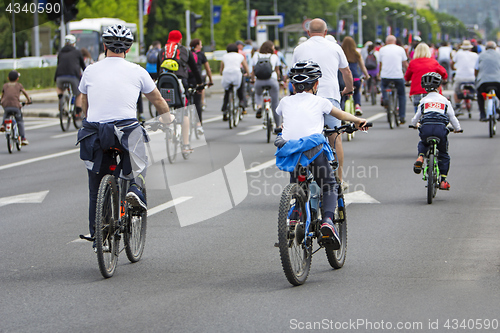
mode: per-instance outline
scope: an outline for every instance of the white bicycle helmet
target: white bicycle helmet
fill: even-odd
[[[73,45],[76,44],[76,37],[74,35],[70,34],[69,34],[65,36],[65,44],[69,44]]]
[[[429,72],[425,74],[424,74],[421,79],[421,84],[422,88],[428,92],[437,90],[440,85],[442,81],[442,78],[440,74],[435,72]]]
[[[120,24],[116,24],[109,27],[103,32],[102,38],[105,45],[110,50],[115,53],[124,53],[132,46],[134,39],[133,35],[130,29]]]

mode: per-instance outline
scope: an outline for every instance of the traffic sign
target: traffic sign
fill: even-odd
[[[306,30],[306,33],[309,29],[309,25],[312,20],[311,19],[307,19],[303,21],[302,26],[305,32]]]

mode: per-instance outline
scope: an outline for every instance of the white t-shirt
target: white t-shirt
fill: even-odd
[[[412,125],[415,126],[423,115],[430,112],[436,112],[444,115],[446,109],[446,113],[454,129],[458,131],[461,130],[460,124],[456,116],[453,108],[450,102],[447,98],[440,94],[436,92],[432,92],[420,100],[417,112],[411,121]],[[422,105],[424,105],[424,109],[422,113]]]
[[[443,60],[450,60],[451,58],[452,48],[449,46],[440,46],[438,50],[438,61]]]
[[[243,61],[245,57],[241,54],[236,52],[230,52],[223,55],[222,60],[224,64],[223,74],[227,71],[228,73],[233,72],[240,71],[240,68]]]
[[[407,61],[405,49],[395,44],[388,44],[379,49],[379,61],[382,65],[382,69],[380,74],[381,78],[396,79],[400,79],[404,78],[403,68],[402,65],[403,61]]]
[[[255,52],[251,60],[252,65],[251,63],[252,69],[250,70],[253,70],[253,66],[257,63],[259,58],[269,58],[273,71],[271,78],[277,80],[277,74],[275,70],[276,66],[280,66],[280,61],[279,57],[275,54],[260,54],[259,52]]]
[[[317,95],[326,98],[332,98],[340,102],[341,98],[340,90],[338,80],[338,72],[339,68],[347,68],[349,65],[345,54],[340,45],[331,42],[323,37],[317,36],[313,36],[306,41],[295,48],[293,54],[293,63],[300,61],[310,60],[316,62],[321,67],[322,76],[319,80],[319,83]]]
[[[152,92],[156,87],[154,82],[146,70],[140,66],[118,57],[108,57],[87,67],[84,72],[78,88],[82,93],[87,95],[88,101],[87,121],[104,123],[119,120],[136,118],[138,96],[141,92],[146,94]]]
[[[330,101],[322,97],[317,96],[311,93],[302,92],[294,95],[282,98],[275,112],[282,117],[283,126],[282,135],[283,139],[288,140],[296,140],[314,134],[322,133],[324,125],[324,114],[328,114],[332,111],[333,107]]]
[[[473,82],[475,77],[474,72],[474,68],[477,61],[478,55],[476,52],[460,50],[454,55],[453,60],[456,71],[455,78],[471,79]]]

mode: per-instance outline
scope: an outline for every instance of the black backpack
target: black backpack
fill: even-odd
[[[367,57],[365,61],[365,66],[367,70],[372,70],[377,68],[377,60],[374,54],[372,53],[370,53]]]
[[[156,64],[157,62],[158,54],[160,51],[161,50],[157,48],[153,48],[148,51],[146,55],[148,64],[149,63]]]
[[[254,73],[257,78],[258,79],[263,80],[270,79],[272,75],[273,69],[272,65],[270,61],[270,57],[258,57],[257,63],[255,64],[253,69]]]

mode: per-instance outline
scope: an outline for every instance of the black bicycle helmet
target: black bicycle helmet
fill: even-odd
[[[316,63],[312,61],[299,61],[293,65],[291,69],[289,74],[290,80],[292,84],[313,84],[322,77],[320,66]]]
[[[118,53],[123,53],[127,51],[132,45],[134,38],[131,30],[123,25],[119,24],[117,24],[108,27],[103,33],[102,38],[105,46],[113,52]]]
[[[430,72],[425,74],[424,74],[421,79],[421,84],[422,88],[426,90],[428,92],[437,90],[440,85],[442,81],[442,78],[440,74],[435,72]]]

